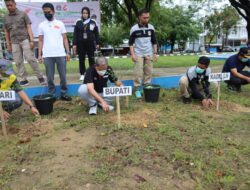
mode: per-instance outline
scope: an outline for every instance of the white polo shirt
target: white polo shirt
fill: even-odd
[[[51,21],[46,20],[39,24],[39,31],[38,29],[39,36],[43,36],[43,47],[42,51],[43,55],[43,58],[50,57],[59,57],[66,56],[66,54],[63,42],[63,38],[62,34],[66,33],[66,30],[64,24],[60,21],[55,19]]]

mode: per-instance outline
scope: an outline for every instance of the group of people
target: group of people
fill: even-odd
[[[201,101],[202,105],[205,107],[210,107],[213,103],[212,98],[212,94],[210,89],[212,85],[212,89],[216,89],[217,83],[211,83],[207,80],[209,80],[209,75],[211,72],[211,68],[209,68],[210,60],[208,57],[203,56],[199,58],[197,65],[189,68],[184,76],[182,76],[179,82],[181,96],[184,103],[191,103],[191,98],[197,99]],[[250,47],[241,47],[238,53],[231,56],[226,60],[221,72],[226,73],[230,72],[230,79],[226,81],[228,90],[237,92],[241,92],[241,85],[245,85],[250,83],[250,71],[244,70],[246,66],[250,68]]]
[[[31,28],[31,22],[28,16],[24,12],[17,10],[15,0],[5,0],[6,6],[9,12],[4,16],[4,28],[8,51],[12,52],[21,80],[19,84],[13,72],[9,72],[9,60],[1,60],[0,65],[0,70],[1,78],[0,83],[2,88],[3,78],[7,76],[10,82],[6,88],[14,89],[20,97],[14,103],[7,102],[4,107],[6,119],[12,111],[21,105],[21,99],[30,106],[32,113],[39,114],[31,101],[23,91],[21,86],[28,85],[27,74],[23,64],[23,55],[35,72],[39,81],[42,85],[48,84],[48,93],[55,95],[54,73],[56,65],[60,78],[61,94],[60,99],[66,101],[71,101],[71,97],[67,95],[66,62],[70,60],[69,47],[64,24],[55,18],[55,12],[53,4],[49,3],[43,4],[42,10],[46,19],[39,25],[38,62],[45,64],[47,84],[37,64],[33,55],[34,40]],[[73,52],[79,56],[79,63],[80,79],[83,83],[78,90],[78,95],[88,103],[90,115],[97,115],[98,105],[105,111],[110,111],[115,108],[111,105],[111,99],[103,96],[103,88],[107,86],[108,81],[114,82],[116,86],[122,86],[122,83],[118,79],[113,70],[109,65],[105,57],[99,57],[95,60],[94,55],[94,51],[100,47],[98,27],[96,21],[90,18],[90,9],[87,7],[83,7],[81,12],[82,16],[76,23],[74,30],[73,47]],[[157,59],[157,42],[154,27],[149,23],[150,15],[146,9],[139,10],[138,23],[133,26],[130,31],[129,43],[131,58],[134,63],[134,80],[135,94],[136,98],[142,98],[142,87],[151,83],[153,68],[153,64]],[[184,76],[180,80],[180,92],[184,103],[190,103],[192,98],[199,99],[204,107],[208,107],[213,105],[212,96],[208,79],[211,69],[209,68],[210,58],[203,56],[199,58],[197,65],[189,68]],[[243,70],[245,66],[250,66],[249,55],[250,57],[250,51],[248,47],[240,49],[239,53],[230,57],[225,64],[222,72],[231,72],[231,79],[227,81],[229,89],[239,91],[242,84],[250,83],[250,76],[249,72]],[[87,54],[89,62],[89,66],[86,70],[85,63],[85,55]]]

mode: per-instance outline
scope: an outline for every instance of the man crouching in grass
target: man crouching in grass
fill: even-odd
[[[179,80],[180,91],[182,98],[183,103],[188,104],[186,103],[191,103],[191,98],[197,99],[201,101],[202,105],[206,108],[207,108],[213,105],[212,96],[210,92],[210,82],[208,81],[209,75],[211,72],[211,68],[208,67],[210,63],[210,59],[207,57],[203,56],[201,57],[200,57],[196,66],[193,66],[188,69],[185,75],[181,77],[180,82]],[[212,83],[216,88],[216,83]]]
[[[12,65],[10,61],[4,59],[0,59],[0,90],[2,91],[11,90],[15,91],[16,95],[16,96],[15,100],[11,101],[4,101],[3,103],[4,117],[7,121],[10,118],[11,114],[12,111],[20,107],[21,106],[23,101],[28,105],[31,111],[34,115],[39,115],[39,113],[35,106],[34,106],[32,102],[23,90],[18,81],[17,82],[17,77],[15,76],[13,71],[12,69]]]
[[[122,84],[118,79],[113,71],[113,69],[109,66],[108,65],[107,59],[104,57],[100,57],[96,59],[96,64],[88,68],[86,72],[83,84],[79,87],[78,92],[79,96],[88,103],[89,109],[89,115],[96,115],[97,113],[97,105],[99,105],[105,111],[110,111],[114,109],[114,107],[110,104],[112,99],[109,97],[103,97],[103,88],[108,86],[107,85],[108,79],[111,82],[115,83],[116,86],[121,86]]]

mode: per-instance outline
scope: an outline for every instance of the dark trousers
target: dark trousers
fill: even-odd
[[[23,101],[22,101],[20,97],[16,94],[16,100],[10,101],[4,101],[2,105],[4,110],[5,111],[9,113],[10,113],[14,110],[20,107],[21,106]]]
[[[248,84],[248,82],[246,80],[236,77],[231,74],[230,79],[229,81],[225,81],[227,84],[232,85],[238,88],[240,88],[242,84],[243,85]],[[245,76],[250,77],[250,72],[246,71],[241,71],[240,73]]]
[[[55,65],[57,66],[57,70],[59,74],[60,79],[61,95],[65,95],[68,89],[67,90],[66,72],[66,58],[64,57],[47,57],[42,59],[46,69],[46,73],[48,84],[48,88],[49,94],[54,95],[55,95],[56,91],[56,88],[54,83]]]
[[[94,55],[95,47],[94,43],[86,43],[82,42],[77,45],[77,51],[79,58],[79,70],[81,75],[84,75],[86,70],[85,63],[85,56],[87,53],[89,64],[89,66],[94,65],[92,64],[96,64],[95,63]]]

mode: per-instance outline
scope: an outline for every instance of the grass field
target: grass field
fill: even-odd
[[[185,56],[160,56],[158,60],[154,65],[155,68],[166,68],[183,67],[187,67],[195,65],[197,63],[199,56],[197,55],[189,55]],[[118,70],[125,70],[132,69],[133,67],[133,63],[130,58],[110,58],[109,60],[109,64],[113,69]],[[79,71],[79,65],[78,61],[73,60],[68,63],[67,68],[67,73],[78,73]],[[221,65],[225,62],[223,61],[211,60],[211,65]],[[30,67],[26,65],[26,67],[29,73],[31,73],[31,71]],[[40,68],[44,71],[44,65],[40,64]],[[86,66],[88,65],[88,61],[86,59]]]
[[[202,108],[198,101],[185,106],[178,98],[178,91],[174,89],[161,91],[159,102],[154,104],[139,101],[131,97],[129,107],[125,107],[123,98],[121,104],[122,108],[121,112],[122,124],[121,128],[117,128],[116,121],[116,113],[105,113],[98,109],[98,116],[89,116],[84,103],[77,98],[70,102],[55,102],[54,111],[51,115],[34,118],[24,107],[20,110],[15,112],[8,124],[10,136],[8,141],[1,138],[0,143],[0,189],[8,190],[12,189],[29,190],[33,189],[66,190],[90,189],[141,190],[250,190],[250,116],[250,87],[244,87],[242,93],[229,93],[223,85],[222,87],[221,103],[220,112],[215,111],[215,106],[207,110]]]

